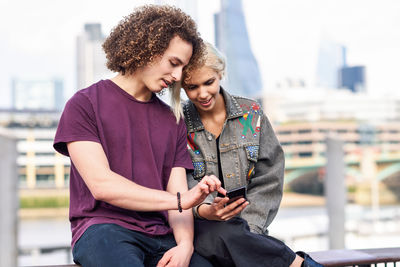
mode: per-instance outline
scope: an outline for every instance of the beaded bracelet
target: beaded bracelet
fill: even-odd
[[[182,210],[181,201],[181,197],[180,192],[177,192],[177,198],[178,206],[178,210],[181,214]]]

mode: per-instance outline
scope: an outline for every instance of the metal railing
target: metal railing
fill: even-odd
[[[322,264],[327,267],[333,267],[356,266],[361,267],[372,266],[376,267],[381,266],[400,266],[400,247],[395,248],[387,248],[365,249],[361,249],[349,250],[351,249],[321,251],[309,253],[314,259]]]

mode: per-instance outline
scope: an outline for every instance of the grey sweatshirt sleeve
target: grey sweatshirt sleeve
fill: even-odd
[[[263,116],[261,124],[261,129],[259,155],[255,168],[255,173],[248,187],[247,196],[250,204],[241,214],[242,218],[247,221],[252,232],[255,232],[261,234],[268,234],[267,228],[275,217],[278,211],[282,197],[283,191],[284,165],[284,154],[281,146],[275,135],[271,125],[266,116]]]

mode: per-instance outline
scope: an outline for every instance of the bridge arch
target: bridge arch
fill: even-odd
[[[390,177],[394,174],[400,172],[400,161],[399,163],[395,163],[383,169],[377,173],[377,177],[378,181],[382,181],[389,177]]]

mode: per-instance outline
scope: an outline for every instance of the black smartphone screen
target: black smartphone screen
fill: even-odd
[[[243,197],[243,198],[247,199],[246,196],[246,186],[241,186],[243,187],[240,187],[227,191],[226,195],[229,199],[228,203],[226,204],[229,204],[237,200],[238,199]],[[218,193],[219,198],[220,197],[224,197],[223,195]]]

